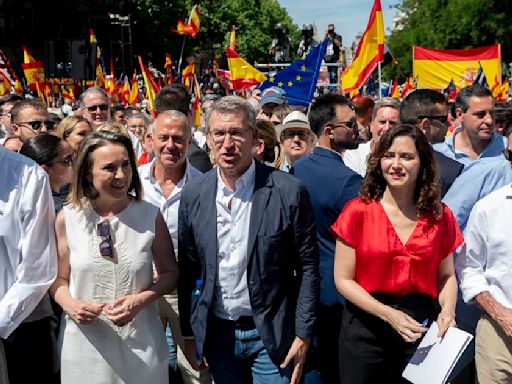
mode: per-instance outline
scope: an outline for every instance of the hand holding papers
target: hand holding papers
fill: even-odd
[[[470,334],[455,327],[450,327],[443,338],[438,338],[439,329],[438,324],[434,322],[424,337],[403,373],[403,377],[415,384],[445,384],[456,363],[467,346],[474,337]]]

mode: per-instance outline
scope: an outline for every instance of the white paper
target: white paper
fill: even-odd
[[[435,321],[425,335],[412,358],[404,371],[402,376],[414,384],[445,384],[456,363],[465,349],[472,339],[472,335],[457,328],[450,327],[446,333],[443,339],[438,338],[439,327]]]

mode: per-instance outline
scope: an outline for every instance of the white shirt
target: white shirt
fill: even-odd
[[[254,159],[246,172],[237,180],[235,185],[236,191],[225,185],[218,170],[218,175],[216,199],[217,223],[218,253],[217,257],[218,265],[218,270],[213,307],[213,315],[224,319],[235,320],[242,316],[251,316],[252,312],[247,284],[248,243],[250,220],[255,182],[255,164]]]
[[[128,130],[128,136],[129,136],[132,143],[133,148],[137,159],[141,156],[144,151],[142,145],[139,140],[132,132]]]
[[[54,226],[55,216],[52,195],[46,173],[33,161],[23,156],[0,147],[0,286],[0,338],[7,338],[34,309],[41,300],[56,277],[57,269],[57,261]]]
[[[366,174],[367,168],[367,161],[371,152],[371,141],[367,141],[369,142],[360,143],[358,147],[354,149],[344,151],[342,156],[344,164],[355,172],[362,176],[364,178]]]
[[[160,211],[167,225],[172,241],[176,257],[177,259],[178,245],[178,212],[182,190],[186,183],[196,178],[202,174],[201,172],[189,164],[188,159],[186,162],[186,167],[184,176],[175,186],[168,198],[166,199],[160,185],[154,177],[154,167],[155,159],[153,161],[138,168],[140,178],[143,189],[143,199],[148,202],[160,208]]]
[[[466,251],[465,256],[462,252],[457,261],[457,270],[460,281],[460,289],[465,302],[469,302],[476,296],[485,291],[489,291],[493,298],[505,307],[512,308],[512,239],[510,228],[512,221],[512,187],[508,185],[491,193],[476,203],[470,215],[465,231]]]

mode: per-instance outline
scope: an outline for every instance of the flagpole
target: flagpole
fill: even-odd
[[[378,65],[378,74],[379,92],[379,99],[382,99],[381,80],[381,63],[379,60]]]
[[[188,35],[184,35],[183,37],[183,41],[181,50],[179,62],[178,67],[178,72],[180,75],[181,71],[182,59],[183,57],[184,49],[187,36]]]

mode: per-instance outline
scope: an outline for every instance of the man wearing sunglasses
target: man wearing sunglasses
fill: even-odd
[[[94,130],[96,130],[103,124],[110,121],[111,116],[110,111],[110,101],[109,97],[105,91],[98,87],[90,87],[80,97],[80,108],[82,112],[82,116],[90,122]]]
[[[46,134],[53,131],[55,124],[53,121],[49,120],[49,115],[47,109],[39,100],[31,99],[26,99],[17,103],[11,110],[12,129],[14,134],[24,143],[33,137],[39,134]]]
[[[427,89],[420,89],[409,93],[402,102],[400,110],[400,119],[403,124],[417,125],[425,134],[431,144],[442,142],[448,128],[448,113],[447,102],[445,96],[439,92]],[[434,156],[439,165],[441,197],[445,195],[455,180],[462,173],[463,165],[452,158],[434,149]]]
[[[295,161],[299,160],[311,152],[313,146],[314,136],[309,123],[307,116],[303,113],[299,111],[293,111],[286,116],[283,120],[283,124],[276,126],[276,133],[280,140],[280,141],[284,148],[285,160],[281,170],[288,172]]]
[[[308,116],[313,132],[318,136],[318,144],[311,154],[295,162],[291,173],[305,183],[311,198],[314,212],[319,251],[319,264],[321,280],[320,287],[320,300],[316,341],[309,358],[309,364],[318,369],[325,383],[337,383],[339,371],[338,339],[341,323],[341,315],[345,299],[336,290],[333,277],[335,244],[330,227],[335,221],[346,203],[357,196],[363,179],[344,164],[341,154],[347,149],[358,147],[358,129],[355,111],[347,98],[340,95],[328,94],[318,98],[312,106]]]

